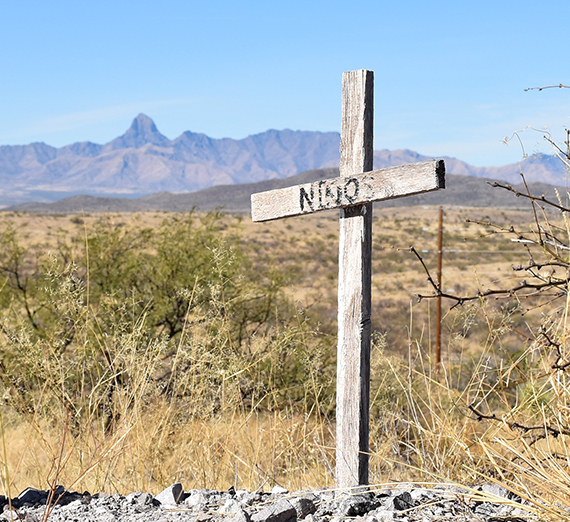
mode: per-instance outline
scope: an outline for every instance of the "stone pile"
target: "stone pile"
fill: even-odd
[[[277,486],[269,493],[230,489],[224,492],[205,489],[184,491],[181,483],[176,483],[155,496],[139,491],[126,496],[100,493],[93,495],[68,491],[60,486],[52,492],[28,488],[10,502],[4,497],[0,497],[0,520],[19,520],[29,522],[39,522],[46,520],[53,522],[167,522],[171,521],[214,522],[339,522],[349,519],[358,522],[420,522],[443,521],[525,522],[536,518],[524,509],[529,506],[518,497],[500,486],[489,484],[470,490],[448,485],[436,486],[430,489],[411,484],[400,484],[394,487],[355,492],[336,492],[329,490],[305,491],[291,494],[286,490]]]

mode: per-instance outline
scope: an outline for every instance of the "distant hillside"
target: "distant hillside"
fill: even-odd
[[[0,206],[33,201],[53,202],[74,195],[111,196],[134,198],[158,192],[190,192],[212,187],[282,179],[313,169],[338,166],[340,135],[336,132],[318,132],[283,130],[271,130],[239,140],[229,139],[214,139],[205,135],[187,131],[173,141],[162,135],[149,117],[139,114],[125,133],[104,145],[88,142],[76,143],[57,149],[43,143],[17,146],[0,146]],[[550,155],[524,160],[522,167],[528,180],[565,185],[565,175],[562,163]],[[509,165],[502,167],[474,167],[454,158],[445,158],[449,173],[506,180],[512,183],[519,182],[520,165]],[[375,169],[430,159],[410,150],[381,150],[374,153]]]
[[[254,193],[339,176],[338,168],[329,168],[308,171],[285,179],[260,181],[262,182],[217,186],[190,193],[176,194],[165,192],[153,194],[136,199],[83,196],[75,196],[52,203],[23,203],[3,210],[9,211],[23,211],[37,213],[68,213],[161,211],[187,212],[194,208],[201,211],[220,209],[232,213],[248,215],[250,211],[250,195]],[[377,203],[377,207],[388,207],[414,205],[434,205],[505,208],[522,208],[527,204],[504,189],[494,188],[489,185],[490,179],[447,174],[446,179],[447,189],[429,193]],[[542,183],[529,183],[532,194],[544,195],[556,201],[556,187]],[[522,184],[512,185],[520,191],[526,190]],[[565,193],[565,189],[559,188],[560,193]]]

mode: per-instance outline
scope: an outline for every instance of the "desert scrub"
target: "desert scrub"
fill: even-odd
[[[252,422],[272,426],[271,412],[279,412],[280,424],[289,418],[285,411],[305,420],[309,434],[314,417],[331,411],[334,366],[328,341],[315,330],[282,293],[285,278],[278,270],[255,270],[239,241],[239,229],[220,231],[220,214],[170,216],[155,230],[132,226],[115,227],[108,217],[80,230],[51,253],[20,245],[16,228],[6,225],[0,259],[3,276],[0,295],[3,304],[0,343],[2,414],[11,437],[21,430],[28,433],[41,455],[34,464],[16,465],[11,480],[24,488],[33,468],[33,484],[42,486],[38,478],[78,483],[91,490],[113,489],[128,479],[149,488],[168,485],[182,470],[162,472],[161,467],[178,449],[178,442],[198,440],[190,431],[200,425],[241,431],[236,438],[250,436]],[[213,482],[193,482],[205,486],[219,484],[235,471],[232,465],[242,452],[219,444],[217,435],[201,440],[204,456],[214,451],[203,447],[207,440],[219,450],[210,455],[209,477]],[[253,462],[247,476],[270,476],[278,471],[260,472]],[[318,425],[319,438],[329,436]],[[74,465],[50,465],[63,460]],[[278,458],[274,465],[284,469]]]
[[[155,492],[179,479],[185,486],[227,489],[230,485],[254,489],[277,482],[294,489],[334,484],[335,300],[336,265],[300,262],[288,239],[299,238],[297,248],[306,248],[299,232],[266,238],[257,227],[245,238],[246,225],[217,214],[165,215],[156,226],[146,226],[143,219],[117,227],[113,216],[85,216],[83,224],[59,233],[59,243],[47,250],[24,242],[15,224],[2,235],[0,296],[2,300],[0,346],[2,413],[9,454],[4,455],[10,474],[0,477],[15,490],[56,480],[70,488],[127,492],[139,489]],[[533,389],[522,385],[497,386],[509,367],[511,379],[529,366],[520,362],[521,341],[515,331],[525,327],[517,310],[476,301],[447,311],[444,326],[444,368],[437,374],[431,359],[428,302],[416,303],[411,287],[426,288],[421,270],[413,269],[416,261],[398,230],[391,240],[404,250],[388,249],[378,252],[374,320],[381,333],[375,339],[372,361],[371,477],[374,482],[393,480],[459,480],[470,484],[500,476],[492,463],[508,453],[494,444],[492,460],[485,444],[511,432],[508,426],[477,418],[467,407],[480,399],[497,415],[507,414],[516,402],[530,404]],[[310,310],[299,310],[292,303],[308,287],[318,296]],[[453,281],[449,275],[446,284],[470,288],[466,277]],[[543,408],[553,395],[544,392],[534,404]],[[326,259],[336,251],[336,242],[320,255]],[[402,275],[392,273],[396,265],[406,268]]]

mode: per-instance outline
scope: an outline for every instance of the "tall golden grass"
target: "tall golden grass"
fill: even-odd
[[[4,494],[11,496],[29,486],[44,488],[62,484],[71,489],[125,493],[137,490],[156,492],[178,480],[188,489],[237,487],[254,490],[278,484],[294,490],[334,485],[334,337],[320,329],[317,312],[297,308],[288,295],[288,277],[252,261],[259,253],[240,249],[222,216],[169,220],[160,233],[171,242],[182,229],[192,241],[177,254],[164,243],[151,243],[152,232],[131,236],[127,226],[86,228],[57,252],[30,255],[19,243],[15,228],[5,227],[2,292],[2,322],[0,334],[2,404],[0,419],[2,441],[0,477]],[[384,333],[374,335],[371,386],[371,482],[378,484],[397,481],[452,482],[470,485],[495,480],[533,502],[537,511],[549,517],[563,517],[568,489],[568,385],[565,371],[552,368],[552,346],[533,336],[524,321],[541,320],[540,312],[523,312],[505,296],[492,304],[477,299],[446,313],[447,358],[439,371],[431,358],[428,305],[409,302],[408,315],[400,317],[408,332],[399,342],[406,352],[392,350]],[[567,343],[567,302],[542,324],[562,352]],[[159,273],[200,250],[194,274],[174,287],[178,272]],[[170,293],[168,299],[149,290],[136,276],[140,272],[155,275]],[[179,325],[166,329],[162,316],[169,298],[178,301]],[[130,272],[110,272],[113,251]],[[135,244],[145,258],[136,257],[131,245]],[[121,290],[121,282],[135,285]]]

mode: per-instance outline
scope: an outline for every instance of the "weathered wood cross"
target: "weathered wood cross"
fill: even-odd
[[[340,177],[252,195],[252,221],[265,221],[315,212],[327,209],[340,208],[340,235],[339,258],[336,436],[336,487],[345,488],[368,484],[370,370],[372,216],[372,202],[437,190],[445,187],[445,167],[442,159],[373,171],[373,72],[365,69],[343,73]]]

